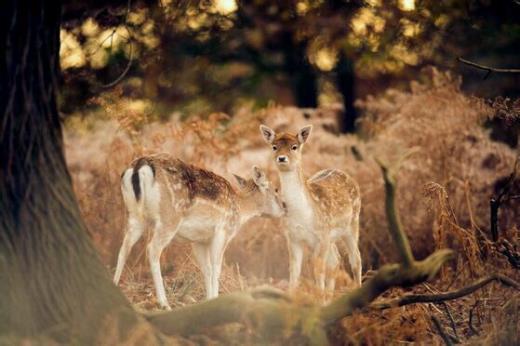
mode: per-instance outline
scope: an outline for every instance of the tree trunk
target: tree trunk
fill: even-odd
[[[316,108],[318,105],[318,95],[317,78],[316,73],[313,67],[308,61],[306,51],[306,45],[304,42],[300,43],[294,43],[291,35],[287,35],[285,49],[285,68],[290,81],[296,103],[298,107],[307,108]]]
[[[94,343],[103,331],[119,336],[122,329],[141,321],[123,295],[112,283],[87,236],[72,189],[72,184],[64,159],[60,120],[56,105],[56,82],[59,69],[59,39],[61,4],[48,1],[4,0],[0,6],[0,50],[3,55],[0,65],[0,307],[0,335],[17,338],[26,337],[44,339],[50,338],[61,343]]]
[[[352,133],[356,131],[356,122],[358,114],[354,106],[355,96],[355,75],[352,62],[343,54],[340,54],[339,60],[336,69],[336,77],[337,87],[343,98],[344,111],[339,120],[340,130],[343,133]]]

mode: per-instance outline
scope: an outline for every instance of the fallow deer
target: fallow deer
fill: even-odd
[[[361,203],[359,187],[355,180],[343,171],[336,169],[328,169],[320,171],[307,180],[302,169],[302,152],[304,144],[308,139],[312,129],[312,125],[303,127],[297,134],[285,133],[278,133],[264,125],[260,125],[260,131],[264,139],[270,146],[272,150],[272,156],[279,172],[281,192],[280,196],[286,205],[286,235],[288,243],[290,259],[290,286],[294,287],[298,285],[301,272],[304,250],[306,246],[310,249],[314,262],[314,274],[320,289],[325,290],[326,273],[334,272],[339,264],[339,255],[336,245],[337,241],[342,239],[345,243],[355,285],[361,285],[361,256],[358,248],[359,228],[359,218]],[[335,278],[332,274],[327,280],[327,289],[333,291],[335,284]]]
[[[146,223],[151,222],[153,226],[153,234],[147,248],[149,262],[159,304],[164,308],[169,309],[160,267],[160,257],[163,250],[176,235],[191,242],[194,255],[204,276],[207,299],[218,296],[219,282],[224,252],[231,239],[235,236],[241,225],[251,218],[263,214],[279,217],[283,212],[282,205],[262,170],[253,166],[253,178],[247,180],[235,175],[240,187],[239,191],[235,191],[226,179],[209,171],[187,164],[180,160],[164,154],[159,154],[136,159],[122,175],[121,188],[124,202],[128,211],[128,227],[119,254],[113,283],[118,284],[127,258],[133,246],[142,235]]]

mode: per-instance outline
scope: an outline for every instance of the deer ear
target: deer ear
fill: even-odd
[[[298,132],[297,138],[300,143],[301,144],[302,144],[306,142],[312,130],[313,126],[312,125],[308,125],[304,127]]]
[[[263,170],[262,170],[257,166],[253,166],[253,180],[256,185],[259,186],[265,185],[266,181],[267,181],[266,176]]]
[[[233,174],[233,175],[238,183],[240,188],[245,188],[247,185],[247,180],[235,174]]]
[[[268,127],[264,125],[260,125],[260,131],[262,135],[262,136],[267,143],[270,144],[272,143],[275,137],[275,131]]]

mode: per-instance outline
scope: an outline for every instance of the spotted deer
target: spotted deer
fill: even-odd
[[[207,299],[218,296],[220,276],[224,252],[228,244],[238,231],[241,225],[253,217],[263,214],[280,217],[283,212],[282,205],[262,170],[253,166],[253,179],[245,179],[235,175],[240,188],[237,192],[225,178],[206,170],[187,164],[180,160],[164,154],[160,154],[138,158],[122,173],[121,188],[124,202],[128,211],[128,227],[119,254],[113,283],[118,284],[127,258],[133,246],[142,235],[146,223],[153,225],[153,233],[147,248],[149,262],[158,301],[162,308],[169,308],[160,267],[160,257],[163,250],[176,235],[191,242],[194,256],[204,276]]]
[[[346,245],[349,261],[355,284],[360,286],[362,266],[360,252],[358,248],[359,228],[359,218],[361,203],[359,187],[355,180],[343,171],[336,169],[328,169],[320,171],[309,179],[305,177],[302,167],[302,150],[311,133],[312,125],[303,127],[297,134],[285,133],[278,133],[264,125],[260,125],[260,131],[262,136],[272,149],[272,157],[278,169],[280,181],[281,192],[280,196],[286,205],[286,236],[288,243],[290,262],[290,286],[294,287],[298,285],[305,247],[308,247],[313,258],[315,278],[320,289],[325,290],[326,273],[332,273],[337,270],[340,261],[340,257],[336,245],[337,240],[343,240]],[[333,291],[335,286],[335,275],[328,275],[327,282],[327,290]]]

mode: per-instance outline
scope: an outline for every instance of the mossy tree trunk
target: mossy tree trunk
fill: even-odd
[[[71,181],[64,159],[60,120],[56,105],[56,82],[59,70],[59,39],[61,4],[50,1],[5,0],[0,3],[0,51],[2,55],[0,64],[0,335],[22,337],[47,337],[62,342],[93,342],[98,335],[92,331],[100,331],[112,317],[129,326],[140,319],[121,292],[114,286],[87,236],[73,192]]]

